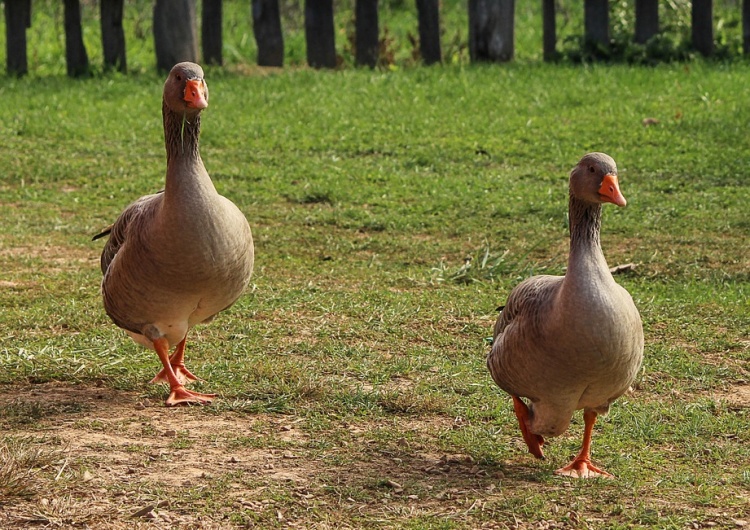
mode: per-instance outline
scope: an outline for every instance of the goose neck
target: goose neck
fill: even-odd
[[[601,253],[600,235],[601,221],[601,205],[597,203],[590,203],[579,199],[571,195],[569,202],[569,213],[571,253],[575,250],[582,250],[586,251],[599,250]]]
[[[168,166],[181,161],[186,161],[191,162],[199,158],[200,115],[196,114],[192,116],[185,114],[180,114],[173,111],[164,102],[163,107],[163,120],[167,158]]]
[[[598,281],[611,281],[611,275],[601,248],[600,238],[601,216],[601,205],[596,203],[589,203],[571,196],[569,209],[570,223],[570,250],[566,275],[567,283]]]

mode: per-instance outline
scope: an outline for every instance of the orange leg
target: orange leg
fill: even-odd
[[[519,422],[519,425],[525,442],[531,454],[538,458],[543,459],[544,455],[542,449],[544,441],[543,436],[534,434],[530,431],[529,424],[531,415],[527,406],[518,396],[512,395],[514,410]]]
[[[200,380],[186,368],[184,362],[184,356],[186,341],[185,337],[177,346],[174,352],[169,358],[169,363],[176,377],[183,385],[190,381]],[[166,368],[164,368],[149,382],[153,383],[169,383]]]
[[[164,368],[160,373],[164,372],[164,376],[170,387],[170,394],[166,402],[166,406],[172,406],[180,404],[209,404],[217,394],[204,394],[187,390],[177,376],[172,366],[169,354],[169,345],[167,340],[162,337],[153,342],[156,351]],[[181,343],[184,352],[184,339]]]
[[[597,413],[592,410],[584,410],[584,416],[585,428],[582,448],[579,453],[571,463],[566,466],[555,471],[557,475],[570,476],[576,478],[591,478],[596,477],[615,478],[611,474],[593,465],[590,458],[590,450],[593,428],[597,418]]]

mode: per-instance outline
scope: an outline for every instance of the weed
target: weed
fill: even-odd
[[[40,471],[50,466],[59,460],[61,454],[58,448],[51,448],[43,439],[28,437],[4,436],[0,441],[0,494],[3,498],[32,496],[41,482],[36,478]]]

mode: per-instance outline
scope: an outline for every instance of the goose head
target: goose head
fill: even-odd
[[[599,204],[607,202],[623,207],[628,203],[620,191],[616,163],[611,157],[603,153],[587,153],[572,171],[570,177],[570,190],[572,196],[585,202]]]
[[[164,85],[164,103],[175,113],[191,115],[196,115],[208,106],[208,90],[203,71],[199,65],[189,62],[177,63],[171,70]]]

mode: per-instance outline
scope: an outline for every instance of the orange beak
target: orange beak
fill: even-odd
[[[189,79],[186,83],[184,94],[184,100],[186,101],[189,108],[204,109],[208,106],[206,95],[205,82],[201,79]]]
[[[620,191],[619,186],[618,177],[612,174],[608,174],[604,176],[601,186],[599,189],[599,195],[603,202],[609,202],[617,205],[623,207],[628,203]]]

